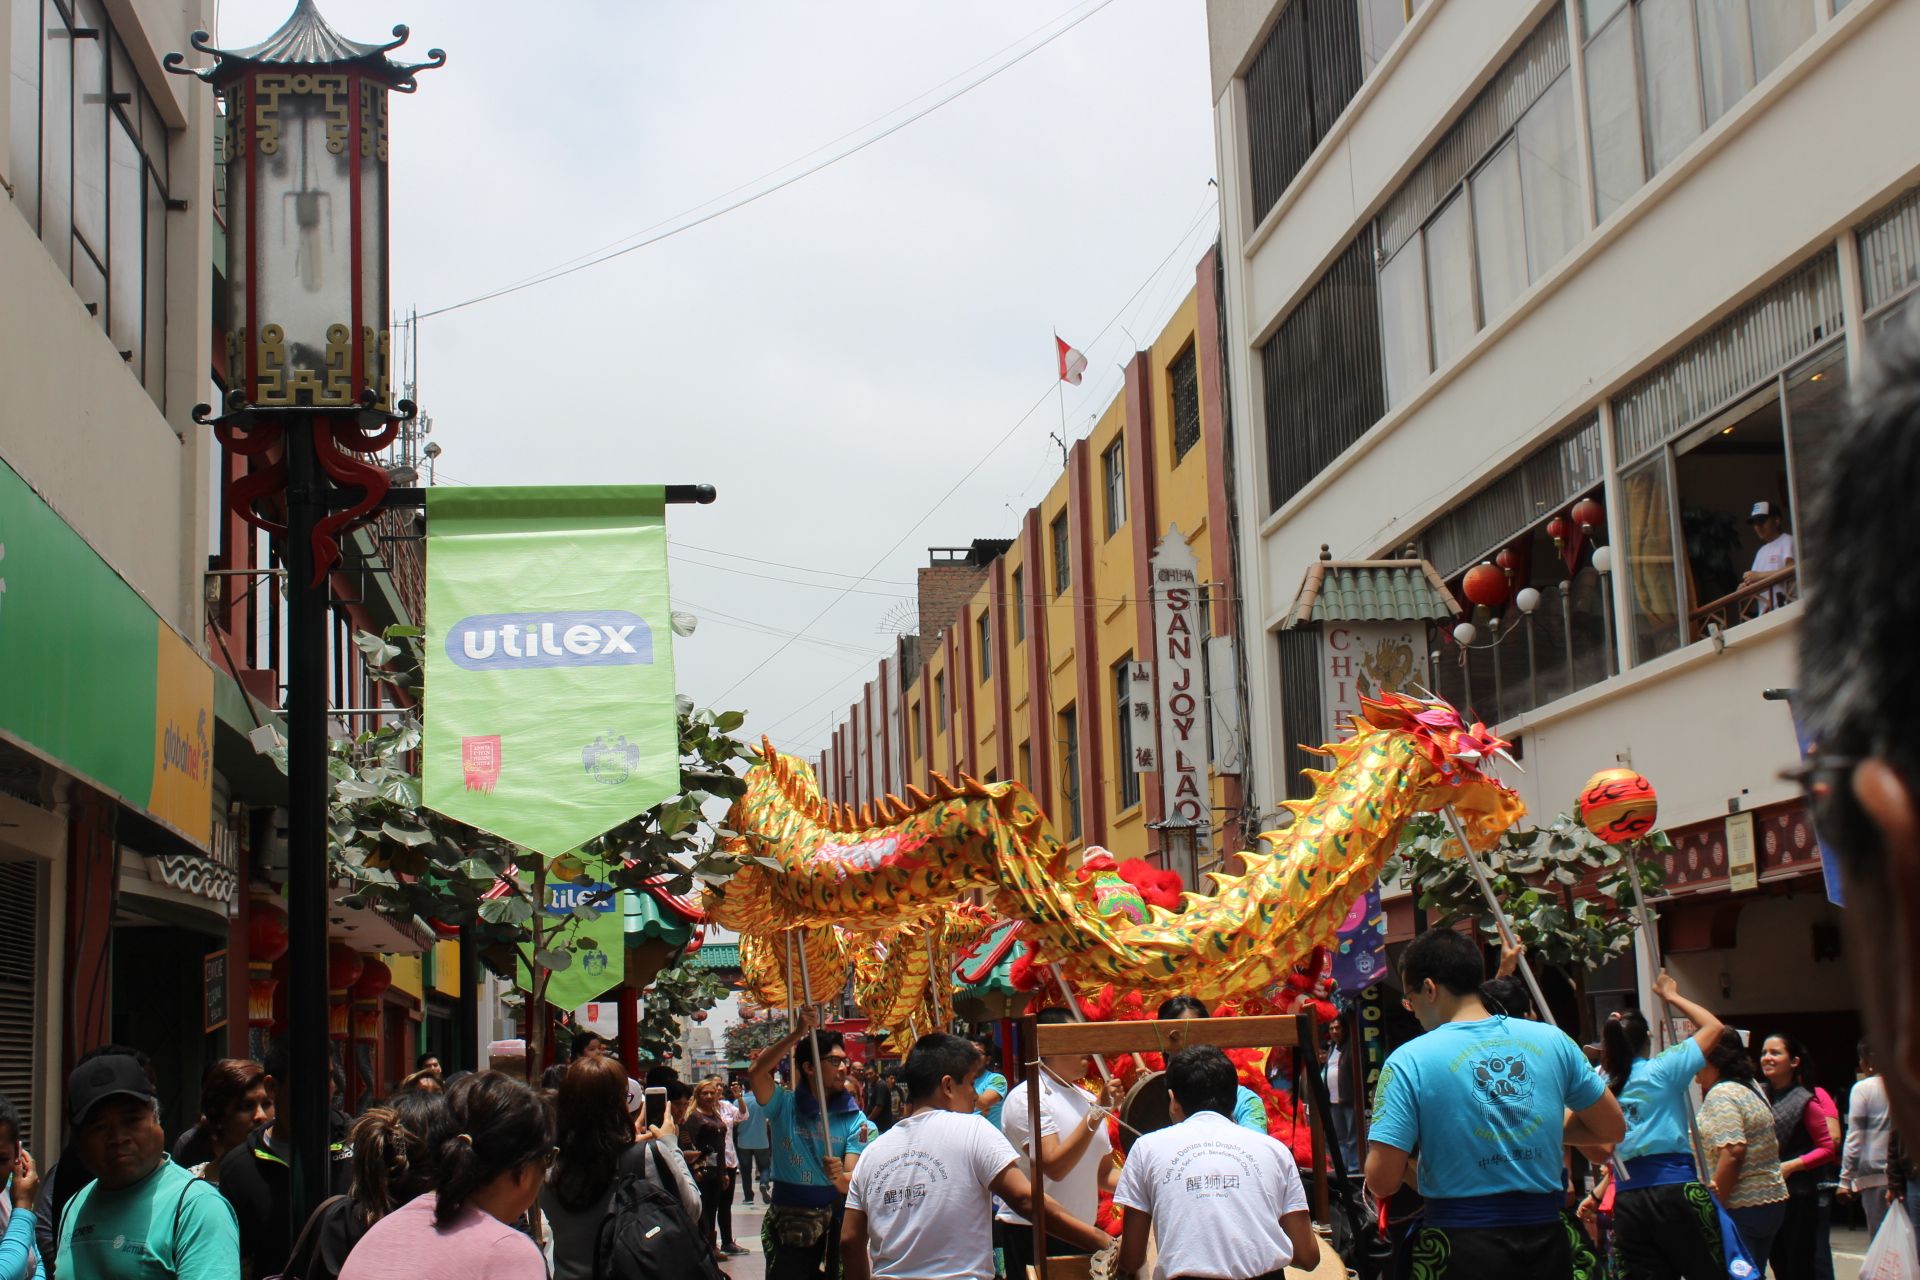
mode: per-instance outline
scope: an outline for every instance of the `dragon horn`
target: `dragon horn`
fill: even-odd
[[[883,802],[888,806],[887,817],[889,821],[900,821],[910,816],[911,812],[905,802],[892,793],[887,793]]]
[[[934,803],[934,798],[913,784],[908,784],[905,788],[910,801],[915,809],[924,809]]]
[[[873,812],[870,804],[864,803],[859,808],[859,821],[862,828],[869,828],[875,825]]]
[[[969,774],[962,772],[961,781],[965,791],[969,794],[981,797],[987,797],[992,794],[985,785],[977,779]]]

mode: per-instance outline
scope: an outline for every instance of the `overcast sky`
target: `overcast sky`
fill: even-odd
[[[406,54],[444,46],[450,62],[392,105],[393,268],[395,305],[427,311],[471,298],[603,248],[806,155],[948,82],[963,83],[1009,44],[1104,5],[1026,60],[873,146],[738,211],[568,278],[421,322],[421,403],[433,420],[441,484],[706,482],[719,487],[718,504],[670,511],[675,603],[701,617],[698,634],[675,644],[679,688],[700,703],[747,711],[747,731],[813,757],[898,630],[913,630],[912,581],[929,548],[1009,535],[1058,473],[1060,411],[1052,395],[944,506],[928,510],[1051,386],[1053,328],[1088,351],[1090,373],[1065,399],[1070,436],[1080,436],[1120,388],[1120,364],[1172,313],[1213,233],[1213,154],[1203,0],[968,0],[964,3],[693,0],[558,5],[517,0],[320,0],[323,13],[350,38],[374,40],[399,21],[415,32]],[[291,11],[291,0],[224,0],[218,42],[232,47],[262,39]],[[857,589],[756,675],[742,678],[851,585]]]

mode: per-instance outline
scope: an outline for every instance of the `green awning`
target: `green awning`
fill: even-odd
[[[692,967],[714,971],[740,970],[740,949],[737,943],[709,943],[704,944],[689,957]]]
[[[692,939],[692,925],[677,914],[661,905],[650,893],[623,891],[620,895],[623,907],[626,942],[629,947],[652,941],[664,942],[673,947],[683,946]]]
[[[1394,560],[1339,562],[1324,557],[1309,567],[1284,626],[1288,629],[1313,622],[1412,622],[1448,619],[1459,615],[1462,608],[1432,565],[1424,560]]]

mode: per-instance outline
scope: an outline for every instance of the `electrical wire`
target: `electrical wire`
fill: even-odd
[[[900,586],[917,587],[917,582],[907,580],[883,579],[777,561],[695,545],[670,537],[670,548],[676,548],[773,567],[834,577],[853,578],[863,581]]]
[[[624,246],[570,260],[567,264],[468,299],[416,313],[415,321],[450,313],[570,276],[688,231],[777,192],[822,171],[874,145],[971,92],[1041,50],[1111,4],[1114,0],[1095,0],[1091,7],[1074,16],[1033,44],[919,110],[793,174],[729,201],[724,195],[695,206],[632,236]],[[794,164],[795,160],[743,185],[753,187]],[[861,128],[869,128],[902,109],[896,108]],[[997,59],[1032,35],[994,55]],[[718,199],[726,202],[701,214]],[[740,194],[742,187],[735,187],[728,195]]]

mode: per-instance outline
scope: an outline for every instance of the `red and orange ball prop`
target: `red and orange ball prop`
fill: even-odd
[[[1657,820],[1658,802],[1656,790],[1647,779],[1630,768],[1614,768],[1600,771],[1590,778],[1579,793],[1577,807],[1582,824],[1595,836],[1610,843],[1619,843],[1643,837],[1651,833]]]

